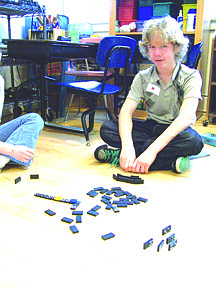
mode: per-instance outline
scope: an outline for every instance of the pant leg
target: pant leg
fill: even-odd
[[[171,170],[173,161],[174,163],[178,157],[184,157],[199,154],[203,148],[203,144],[201,136],[193,129],[190,127],[179,133],[173,140],[172,139],[164,149],[159,152],[154,162],[150,167],[149,171],[158,170]],[[155,127],[154,136],[150,139],[145,142],[143,146],[136,146],[137,156],[138,156],[150,146],[159,135],[163,133],[163,132],[167,127],[167,125],[159,125],[159,124]]]
[[[10,121],[0,126],[0,141],[11,144],[16,145],[21,145],[26,146],[32,149],[36,148],[37,141],[40,134],[44,126],[44,122],[40,115],[35,113],[29,113],[24,115]],[[12,163],[22,164],[20,165],[30,166],[32,159],[31,159],[26,163],[18,160],[13,157],[9,156],[8,157],[14,162]]]
[[[146,141],[152,137],[153,137],[153,134],[154,128],[157,124],[158,123],[153,120],[141,120],[133,119],[133,124],[132,135],[133,141],[135,146],[142,147]],[[100,135],[103,141],[112,147],[121,148],[121,140],[119,135],[118,122],[119,121],[114,121],[110,120],[103,123],[100,130]]]

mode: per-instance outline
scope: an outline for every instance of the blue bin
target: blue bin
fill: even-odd
[[[148,20],[153,17],[153,6],[147,6],[143,7],[138,7],[138,20]]]

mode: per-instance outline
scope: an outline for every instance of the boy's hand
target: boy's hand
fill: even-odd
[[[11,156],[12,156],[18,160],[23,162],[27,162],[34,156],[35,152],[34,150],[25,146],[19,145],[14,145],[12,151]]]
[[[131,172],[132,170],[132,166],[136,158],[135,151],[135,149],[134,148],[130,148],[125,150],[123,149],[121,150],[120,159],[120,167],[124,170],[128,172]]]
[[[154,161],[157,155],[157,154],[152,151],[147,149],[135,160],[132,166],[132,172],[143,173],[148,173],[149,168]]]

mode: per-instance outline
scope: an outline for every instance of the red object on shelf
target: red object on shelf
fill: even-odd
[[[138,0],[119,0],[119,7],[132,7],[137,6],[138,2]]]
[[[119,7],[118,10],[118,20],[123,21],[121,20],[126,20],[137,19],[137,8],[135,7]]]

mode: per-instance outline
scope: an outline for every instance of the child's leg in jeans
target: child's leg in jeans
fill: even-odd
[[[40,134],[44,126],[44,122],[40,115],[35,113],[29,113],[15,119],[0,126],[0,141],[11,144],[16,145],[21,145],[26,146],[32,149],[35,149],[37,143],[38,137]],[[18,160],[13,157],[9,156],[8,157],[15,163],[27,166],[30,166],[32,159],[31,159],[26,163]]]

